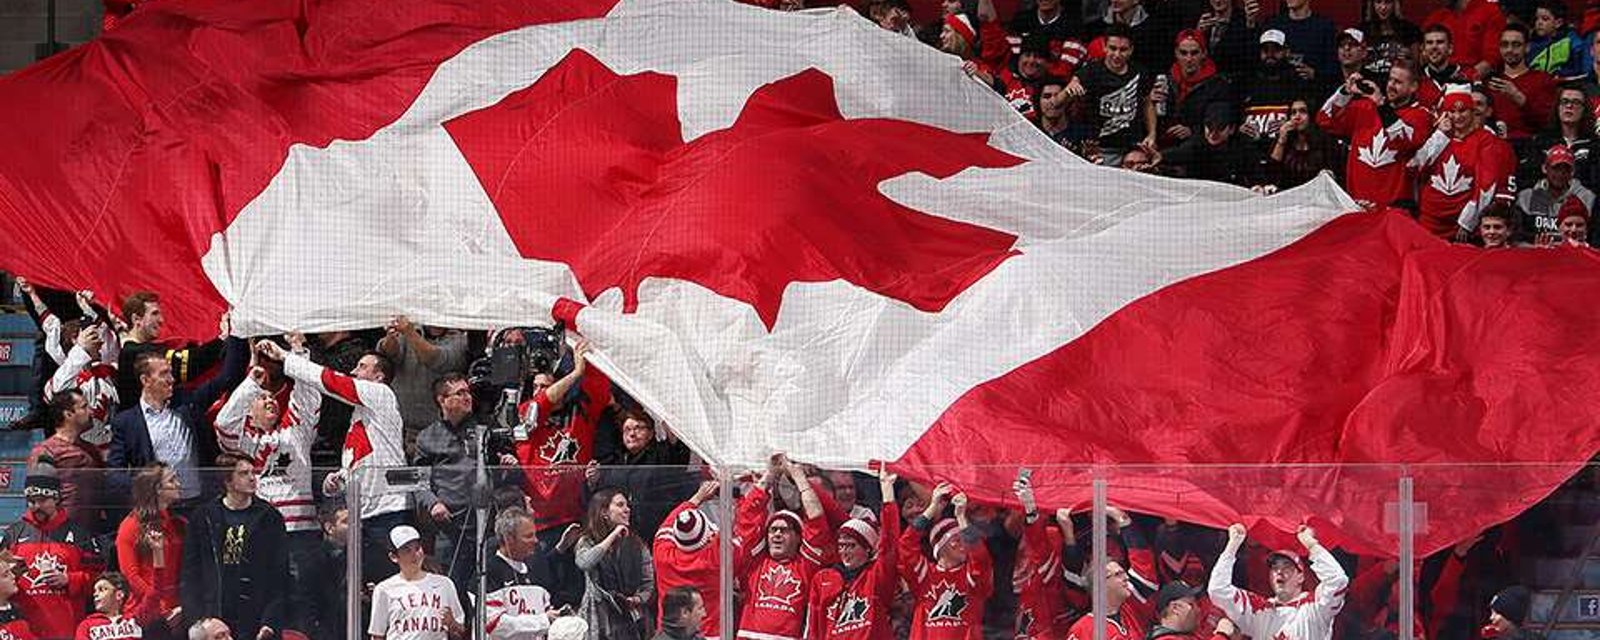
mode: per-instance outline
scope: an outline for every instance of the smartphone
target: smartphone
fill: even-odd
[[[1302,54],[1291,53],[1287,57],[1287,59],[1292,66],[1300,66],[1304,64],[1304,55]]]

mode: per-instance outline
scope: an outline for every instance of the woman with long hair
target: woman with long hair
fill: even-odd
[[[128,580],[130,591],[125,608],[126,614],[136,619],[144,629],[146,638],[179,637],[182,621],[178,584],[186,522],[170,512],[171,506],[180,498],[181,486],[177,474],[165,464],[158,463],[137,472],[132,481],[132,511],[119,525],[116,541],[119,570]]]
[[[1377,77],[1385,77],[1395,61],[1402,59],[1416,60],[1422,37],[1420,27],[1403,16],[1400,0],[1364,0],[1361,27],[1369,53],[1365,70]]]
[[[1270,154],[1269,173],[1272,184],[1281,190],[1307,183],[1325,168],[1337,172],[1343,165],[1343,157],[1333,140],[1316,125],[1309,103],[1303,99],[1296,99],[1291,103],[1290,116],[1280,127]]]
[[[575,548],[575,564],[585,573],[585,590],[578,612],[590,625],[586,640],[641,640],[650,637],[650,623],[655,614],[648,604],[655,590],[653,562],[645,542],[631,532],[631,508],[628,496],[620,489],[607,487],[596,492],[590,501],[583,525],[583,532]]]
[[[1557,144],[1565,147],[1574,155],[1574,178],[1588,188],[1594,189],[1600,176],[1596,156],[1600,143],[1596,137],[1596,123],[1583,87],[1570,85],[1558,88],[1550,126],[1535,136],[1529,146],[1530,152],[1522,154],[1517,176],[1520,185],[1531,186],[1544,178],[1543,169],[1547,152]]]

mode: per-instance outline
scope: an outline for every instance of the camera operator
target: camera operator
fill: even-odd
[[[428,512],[436,532],[433,557],[446,568],[446,574],[456,585],[458,594],[464,598],[473,591],[470,584],[476,560],[473,548],[478,526],[474,513],[475,494],[488,488],[477,486],[478,459],[477,454],[481,434],[485,450],[482,462],[486,469],[495,465],[513,466],[517,464],[510,442],[490,437],[490,431],[475,418],[473,393],[467,378],[460,373],[448,373],[433,383],[433,395],[440,417],[418,435],[413,467],[432,467],[431,482],[418,493],[419,504]],[[489,473],[495,485],[506,483],[503,474]]]
[[[600,417],[612,401],[611,381],[601,372],[587,367],[590,344],[580,338],[572,352],[573,369],[559,379],[550,371],[536,369],[531,378],[533,395],[520,404],[518,411],[527,432],[517,434],[516,456],[526,475],[526,486],[534,508],[541,543],[547,548],[555,549],[567,526],[577,526],[584,513],[585,469],[594,459],[595,434]],[[576,604],[582,595],[583,578],[569,556],[552,558],[552,569],[557,583],[550,589],[555,605]]]

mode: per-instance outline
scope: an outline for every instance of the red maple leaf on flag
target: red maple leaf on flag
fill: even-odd
[[[788,567],[780,564],[773,564],[764,572],[759,580],[758,589],[758,600],[779,603],[786,605],[792,604],[799,595],[801,584]]]
[[[881,181],[915,171],[942,179],[969,167],[1011,167],[1024,161],[988,146],[986,134],[960,134],[921,124],[891,119],[845,119],[837,105],[832,78],[812,68],[756,89],[732,126],[683,142],[677,107],[677,79],[657,72],[618,75],[585,51],[574,50],[533,84],[491,106],[451,120],[444,125],[472,167],[523,257],[567,263],[590,300],[612,286],[622,289],[625,312],[637,310],[639,285],[647,276],[686,280],[752,305],[769,330],[775,323],[783,292],[790,283],[842,280],[934,313],[1014,253],[1015,235],[916,211],[889,200],[876,190]]]

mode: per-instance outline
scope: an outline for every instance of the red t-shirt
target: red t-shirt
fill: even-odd
[[[1472,0],[1461,12],[1450,8],[1439,8],[1428,15],[1421,25],[1441,24],[1449,30],[1452,36],[1453,52],[1450,61],[1466,66],[1473,66],[1483,61],[1497,66],[1501,63],[1498,48],[1500,35],[1506,25],[1506,20],[1496,0]]]
[[[1526,98],[1520,106],[1504,93],[1490,90],[1494,116],[1506,124],[1508,139],[1519,140],[1529,138],[1543,129],[1553,113],[1557,84],[1553,76],[1543,71],[1531,70],[1513,79],[1508,78]]]

